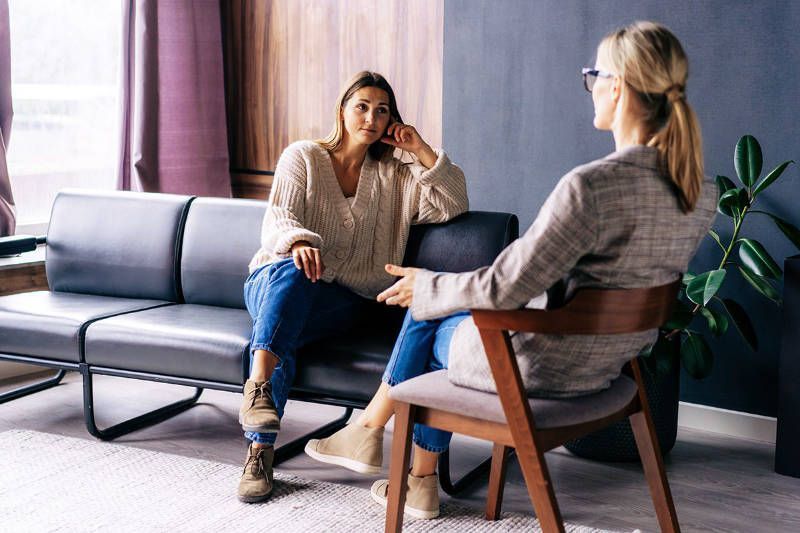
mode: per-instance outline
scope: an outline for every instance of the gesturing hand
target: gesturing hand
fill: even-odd
[[[397,305],[408,308],[412,303],[413,299],[414,286],[416,275],[421,269],[409,267],[403,267],[391,264],[387,264],[384,269],[390,274],[401,277],[402,278],[377,296],[377,302],[384,302],[388,305]]]
[[[320,279],[324,271],[324,266],[321,260],[320,250],[311,246],[307,241],[298,241],[292,245],[291,252],[294,263],[297,269],[303,270],[307,278],[313,282],[315,282]]]
[[[436,154],[432,149],[422,138],[415,128],[411,125],[394,122],[387,129],[386,135],[381,140],[382,142],[412,153],[419,159],[422,164],[429,168],[435,164],[437,158]]]

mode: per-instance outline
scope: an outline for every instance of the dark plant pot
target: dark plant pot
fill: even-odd
[[[676,441],[678,412],[680,364],[672,365],[672,369],[667,373],[655,376],[646,370],[644,365],[640,362],[646,392],[662,455],[666,455],[673,447]],[[619,462],[640,460],[632,430],[627,418],[599,431],[569,442],[564,445],[569,451],[581,457],[597,460]]]

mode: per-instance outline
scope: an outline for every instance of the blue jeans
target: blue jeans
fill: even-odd
[[[292,259],[285,259],[260,268],[249,276],[244,287],[245,303],[254,323],[250,346],[250,369],[253,363],[253,351],[266,350],[278,357],[279,361],[270,379],[272,386],[272,396],[279,416],[282,417],[296,370],[296,350],[304,345],[328,336],[345,331],[356,324],[369,300],[361,297],[338,284],[319,281],[313,283],[307,279],[303,271],[295,267]],[[277,433],[245,432],[245,437],[254,442],[265,444],[274,444]]]
[[[460,312],[441,319],[422,321],[413,320],[410,310],[406,315],[404,321],[382,380],[390,386],[423,374],[447,368],[450,342],[454,331],[460,322],[469,316],[469,312]],[[413,442],[427,451],[441,453],[448,448],[452,433],[433,428],[420,424],[415,424],[413,434]]]

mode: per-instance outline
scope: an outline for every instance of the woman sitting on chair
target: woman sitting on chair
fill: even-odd
[[[362,472],[376,472],[381,468],[383,428],[393,413],[390,387],[421,374],[447,368],[451,383],[495,393],[495,386],[478,332],[467,310],[543,307],[546,302],[545,290],[564,277],[567,299],[577,288],[634,288],[659,286],[675,280],[686,268],[715,214],[717,189],[713,181],[704,178],[700,128],[685,95],[688,62],[680,42],[666,27],[650,22],[638,22],[607,35],[599,45],[595,67],[582,70],[585,89],[593,95],[595,128],[612,131],[617,151],[601,159],[577,167],[562,177],[526,233],[502,252],[491,266],[465,273],[439,273],[389,264],[386,271],[402,278],[378,296],[378,301],[410,308],[377,393],[359,419],[328,438],[308,443],[307,453],[316,459]],[[511,336],[523,382],[530,395],[542,397],[568,397],[593,393],[608,387],[621,373],[622,366],[657,336],[655,330],[642,333],[602,336],[566,336],[517,333]],[[437,458],[447,448],[452,434],[416,424],[413,435],[414,455],[409,476],[405,512],[420,519],[438,516]],[[384,480],[373,484],[372,497],[385,505],[389,484]]]

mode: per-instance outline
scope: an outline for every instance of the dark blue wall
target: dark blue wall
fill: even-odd
[[[798,120],[800,85],[800,2],[648,1],[446,0],[444,23],[444,146],[467,173],[472,208],[516,212],[526,228],[559,178],[572,167],[607,154],[615,149],[610,133],[593,130],[591,97],[581,86],[580,67],[593,65],[597,43],[608,31],[638,19],[652,19],[668,25],[681,40],[689,56],[691,71],[687,93],[702,124],[707,175],[723,174],[733,177],[733,147],[740,136],[750,132],[761,142],[767,171],[786,158],[800,160],[800,128]],[[777,358],[780,310],[752,290],[732,272],[725,291],[750,308],[761,342],[758,354],[743,346],[733,328],[723,339],[712,342],[716,357],[713,375],[702,381],[682,380],[682,400],[771,416],[776,414]],[[800,171],[791,166],[782,179],[759,200],[760,205],[800,225]],[[776,259],[795,253],[790,243],[767,221],[752,215],[747,221],[743,235],[760,239]],[[702,245],[691,267],[695,270],[715,268],[721,256],[709,240]],[[723,236],[730,235],[732,226],[720,214],[715,225]]]

